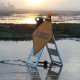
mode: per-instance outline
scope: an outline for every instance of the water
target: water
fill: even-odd
[[[11,15],[7,16],[0,16],[0,23],[9,23],[20,24],[29,23],[29,25],[32,21],[32,23],[35,24],[35,18],[36,18],[38,14],[34,14],[25,13],[21,14],[14,14],[10,16]],[[30,19],[32,20],[31,22]]]
[[[29,55],[30,50],[32,46],[32,41],[0,41],[0,60],[6,60],[4,59],[9,60],[7,59],[11,60],[22,59],[23,60],[27,58],[27,55]],[[24,57],[25,57],[25,58],[24,59]]]
[[[45,69],[44,68],[39,66],[35,68],[33,68],[28,66],[24,63],[21,61],[26,61],[26,60],[28,57],[31,49],[33,45],[32,46],[33,42],[34,41],[0,41],[0,61],[4,61],[4,63],[0,63],[0,79],[3,80],[80,80],[80,41],[78,41],[79,39],[78,38],[76,42],[76,39],[72,40],[74,39],[60,39],[62,40],[58,40],[57,43],[59,50],[63,63],[63,65],[64,65],[62,69],[61,68],[61,67],[54,65],[52,65],[52,66]],[[41,57],[40,60],[41,61],[48,60],[46,61],[50,62],[50,60],[46,47],[45,47]],[[53,72],[59,73],[60,69],[61,69],[61,70],[60,74],[56,74]],[[49,46],[51,47],[54,46],[50,44]]]
[[[40,14],[38,13],[23,13],[19,14],[17,13],[12,14],[14,15],[4,16],[0,15],[0,23],[11,23],[18,24],[22,24],[26,23],[30,24],[34,23],[32,24],[36,24],[35,19],[35,18],[40,16]],[[52,23],[80,23],[80,12],[53,12],[52,21]],[[45,16],[41,15],[43,16],[41,17],[47,17]],[[47,16],[47,13],[46,14]]]

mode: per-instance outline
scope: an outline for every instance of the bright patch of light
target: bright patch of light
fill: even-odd
[[[36,23],[35,19],[31,18],[30,18],[23,20],[22,23],[32,24],[36,24]]]
[[[27,0],[28,3],[33,4],[37,4],[42,2],[44,0]]]

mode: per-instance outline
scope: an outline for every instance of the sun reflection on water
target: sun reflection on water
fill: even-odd
[[[34,18],[28,18],[23,20],[22,19],[22,23],[32,24],[36,24],[36,22]]]

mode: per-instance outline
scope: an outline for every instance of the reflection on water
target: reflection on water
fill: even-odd
[[[0,23],[8,23],[21,24],[27,23],[30,24],[36,24],[35,19],[39,14],[32,14],[24,13],[22,14],[14,14],[10,16],[0,16]]]
[[[61,65],[51,64],[49,65],[51,66],[49,66],[47,74],[44,80],[58,80],[60,74],[62,69],[62,66]],[[35,67],[34,67],[27,65],[27,67],[31,76],[32,80],[42,80],[39,73],[38,69]]]
[[[27,23],[30,24],[36,24],[35,19],[35,18],[40,16],[40,14],[38,13],[24,13],[20,14],[14,14],[10,16],[1,16],[0,14],[0,23],[8,23],[21,24]],[[60,13],[54,13],[56,14],[55,16],[53,12],[52,21],[52,23],[80,23],[80,15],[77,11],[76,13],[74,12],[69,12],[71,13],[67,12],[65,13],[64,12]],[[45,16],[42,15],[41,17],[46,17],[47,13]]]
[[[32,24],[36,24],[36,22],[34,18],[28,18],[24,20],[22,20],[22,23]]]
[[[61,64],[59,67],[59,65],[51,64],[48,71],[47,75],[45,80],[58,80],[59,78],[60,73],[61,73],[62,68]]]
[[[20,59],[24,59],[22,60],[26,59],[29,54],[30,50],[32,47],[33,42],[31,41],[0,41],[0,60],[11,60]]]
[[[24,63],[22,62],[25,62],[29,55],[31,49],[33,45],[32,46],[33,42],[31,41],[16,41],[18,42],[14,41],[0,41],[0,61],[3,61],[0,64],[0,79],[3,80],[24,80],[22,79],[27,80],[79,80],[80,78],[80,41],[71,40],[67,39],[61,39],[63,40],[58,40],[57,43],[60,53],[63,63],[63,68],[59,67],[61,66],[53,65],[49,65],[45,70],[44,68],[39,66],[34,69],[35,68],[28,69],[28,66]],[[47,60],[50,64],[50,59],[48,53],[46,49],[45,48],[40,59],[40,61],[42,61]],[[51,47],[53,46],[51,45],[50,45]],[[7,63],[5,64],[2,63]],[[8,63],[10,64],[7,64]]]

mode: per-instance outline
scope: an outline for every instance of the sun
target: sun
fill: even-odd
[[[44,0],[26,0],[28,3],[33,4],[38,4],[42,2]]]

